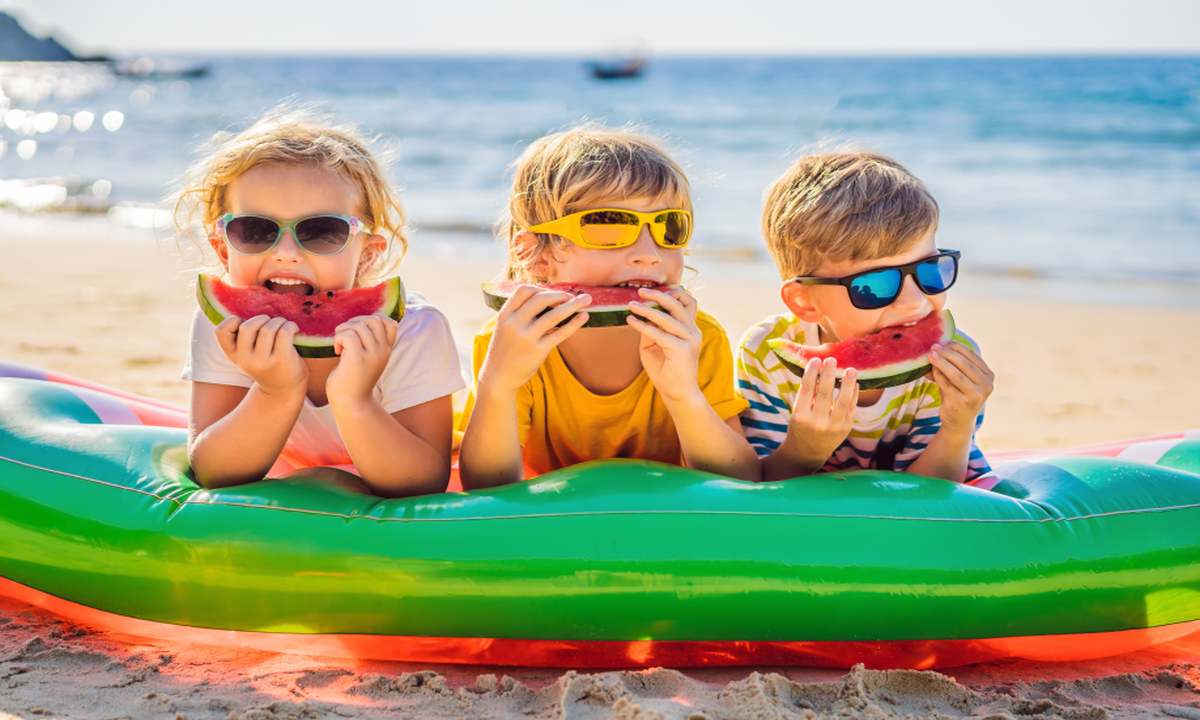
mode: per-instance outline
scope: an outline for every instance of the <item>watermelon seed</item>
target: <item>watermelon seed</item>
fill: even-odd
[[[327,291],[327,298],[331,299],[333,298],[335,293],[332,291]]]
[[[902,333],[897,332],[897,333],[892,334],[894,335],[892,336],[894,340],[898,340],[902,338],[903,337]]]

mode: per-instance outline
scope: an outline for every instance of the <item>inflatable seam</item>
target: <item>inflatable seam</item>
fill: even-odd
[[[913,521],[992,524],[1051,523],[1081,521],[1121,515],[1130,515],[1194,509],[1200,509],[1200,503],[1158,507],[1117,510],[1066,517],[1024,518],[973,518],[835,514],[819,513],[789,513],[753,511],[689,510],[606,510],[527,514],[433,518],[420,518],[378,517],[361,513],[350,514],[303,508],[192,498],[182,501],[152,492],[60,470],[36,465],[0,455],[1,460],[32,469],[90,482],[123,491],[129,491],[179,505],[213,505],[270,511],[282,511],[348,519],[361,519],[379,522],[458,522],[488,520],[511,520],[568,517],[628,515],[704,515],[872,520]]]

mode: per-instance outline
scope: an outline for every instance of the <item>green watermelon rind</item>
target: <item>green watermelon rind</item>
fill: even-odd
[[[218,325],[228,317],[235,315],[222,305],[213,295],[209,288],[215,276],[200,274],[197,283],[197,298],[202,311],[213,325]],[[336,357],[332,336],[320,336],[304,334],[297,334],[292,341],[299,355],[305,358],[321,358]],[[376,313],[399,322],[404,316],[406,308],[404,286],[399,276],[383,281],[387,284],[383,305]]]
[[[626,305],[610,305],[608,306],[591,306],[586,309],[588,321],[582,326],[586,328],[628,326],[626,318],[632,313]],[[482,288],[485,304],[493,310],[499,311],[511,295],[500,290],[498,282],[484,282]],[[650,303],[650,307],[661,308],[655,303]]]
[[[928,374],[932,368],[925,354],[918,358],[900,362],[867,371],[860,371],[856,382],[861,390],[880,389],[902,385],[920,378]],[[775,338],[768,341],[768,346],[785,367],[799,377],[803,377],[805,369],[786,353],[784,343],[789,342],[782,338]],[[953,317],[949,310],[942,310],[944,325],[942,339],[943,344],[953,341],[967,345],[971,345],[968,339],[957,330]],[[840,386],[843,368],[839,368],[835,386]]]

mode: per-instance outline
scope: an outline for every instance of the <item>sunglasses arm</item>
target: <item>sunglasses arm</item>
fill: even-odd
[[[578,220],[570,216],[561,218],[531,226],[527,231],[532,233],[543,234],[563,235],[565,231],[569,233],[571,225]]]

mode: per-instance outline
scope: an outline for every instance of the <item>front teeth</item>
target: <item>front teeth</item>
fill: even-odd
[[[307,285],[309,284],[301,280],[289,278],[270,278],[269,282],[282,285]]]

